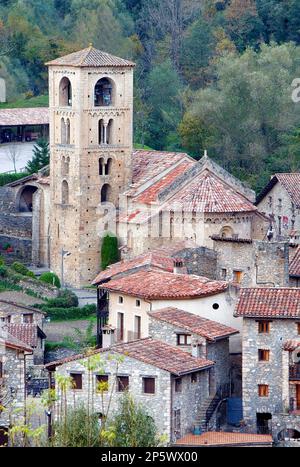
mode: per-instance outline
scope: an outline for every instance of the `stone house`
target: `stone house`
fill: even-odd
[[[167,442],[172,442],[193,430],[200,408],[209,397],[209,370],[214,366],[214,362],[206,359],[193,356],[188,352],[179,349],[164,342],[148,338],[116,345],[109,348],[96,350],[90,357],[82,355],[73,356],[66,359],[50,363],[46,365],[51,377],[57,374],[71,377],[74,383],[72,388],[67,390],[67,403],[71,406],[82,403],[86,404],[93,399],[93,410],[98,413],[100,418],[104,415],[100,396],[94,388],[94,397],[88,397],[89,388],[96,387],[96,382],[103,381],[108,382],[108,391],[104,394],[105,398],[104,403],[106,408],[112,390],[112,398],[111,413],[115,412],[124,391],[128,390],[137,402],[142,404],[154,420],[159,433],[166,436]],[[88,375],[87,366],[87,359],[99,354],[101,359],[101,371],[93,370],[92,375]],[[122,356],[117,365],[114,357]],[[95,383],[93,386],[89,377],[94,379]],[[59,394],[58,404],[61,402]]]
[[[6,329],[8,333],[24,343],[32,349],[32,355],[28,359],[28,365],[43,365],[44,361],[45,340],[46,336],[43,330],[45,315],[45,313],[38,309],[23,305],[21,305],[11,301],[0,299],[0,324]]]
[[[273,230],[271,234],[274,238],[282,239],[286,238],[296,243],[300,242],[299,238],[300,232],[300,173],[278,173],[274,175],[266,186],[257,197],[256,205],[260,211],[269,217]]]
[[[234,389],[228,387],[232,381],[230,356],[229,349],[229,337],[238,334],[237,330],[220,323],[193,314],[176,308],[169,307],[149,312],[149,334],[153,339],[157,339],[179,348],[190,353],[194,356],[208,359],[215,362],[214,366],[210,371],[210,377],[209,381],[210,385],[209,393],[214,395],[219,388],[227,385],[230,393]]]
[[[207,278],[189,274],[180,274],[152,268],[145,270],[139,270],[99,285],[98,290],[98,343],[101,347],[102,329],[107,324],[116,329],[116,341],[128,341],[149,336],[149,312],[168,307],[178,308],[199,316],[216,321],[240,331],[243,322],[233,317],[234,308],[236,297],[236,288],[229,286],[228,282],[222,281],[214,281]],[[230,339],[230,352],[235,353],[241,353],[241,340],[240,336],[232,335]]]
[[[300,439],[300,354],[299,350],[300,342],[300,290],[296,288],[246,288],[241,290],[240,297],[236,307],[235,316],[243,318],[243,340],[242,363],[243,385],[243,417],[246,424],[251,429],[262,433],[271,432],[275,441],[281,441],[287,438]]]
[[[24,409],[26,396],[25,379],[27,364],[27,358],[31,356],[32,350],[30,346],[11,335],[4,329],[0,326],[0,383],[1,403],[4,407],[4,410],[0,414],[0,445],[6,444],[6,434],[5,434],[10,423],[10,418],[9,414],[12,409]]]

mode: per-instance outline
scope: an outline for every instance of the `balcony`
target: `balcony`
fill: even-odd
[[[299,380],[300,382],[300,363],[295,363],[297,364],[290,365],[289,370],[289,379],[292,380]]]

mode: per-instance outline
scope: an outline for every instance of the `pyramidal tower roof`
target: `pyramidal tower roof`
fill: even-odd
[[[84,49],[53,60],[46,63],[46,65],[55,66],[62,66],[85,67],[134,67],[135,63],[115,56],[105,52],[98,50],[91,45]]]

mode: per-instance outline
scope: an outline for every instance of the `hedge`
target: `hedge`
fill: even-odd
[[[58,297],[51,299],[47,299],[46,303],[47,307],[56,308],[63,308],[78,307],[78,298],[75,293],[70,290],[66,289],[59,291]]]
[[[9,183],[11,183],[20,179],[27,176],[29,174],[24,172],[22,173],[1,173],[0,176],[0,186],[3,186]]]
[[[91,317],[96,315],[96,304],[88,304],[81,308],[77,307],[71,307],[67,308],[63,307],[48,307],[46,303],[46,305],[36,306],[34,307],[38,308],[47,313],[47,315],[50,319],[54,321],[59,320],[73,320]]]
[[[12,269],[16,272],[22,275],[30,277],[35,278],[35,276],[33,272],[31,271],[25,266],[21,263],[19,262],[14,262],[11,266]]]

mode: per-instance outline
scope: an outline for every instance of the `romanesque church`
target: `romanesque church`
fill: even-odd
[[[50,169],[13,183],[1,190],[0,195],[1,237],[16,238],[19,258],[37,265],[47,266],[61,277],[63,267],[65,284],[77,287],[90,283],[99,271],[102,232],[112,231],[118,235],[122,258],[131,258],[143,252],[182,240],[192,241],[195,245],[212,248],[214,239],[225,238],[237,241],[265,240],[269,227],[269,220],[260,213],[255,205],[255,193],[245,185],[215,163],[205,154],[198,162],[185,153],[133,150],[133,79],[134,63],[90,47],[47,63],[49,72],[50,147]]]

